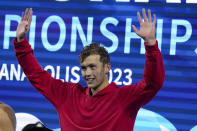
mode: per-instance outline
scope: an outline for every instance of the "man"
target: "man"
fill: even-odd
[[[53,104],[57,110],[62,131],[132,131],[138,110],[144,105],[151,100],[162,86],[164,79],[164,69],[161,54],[158,48],[157,42],[155,39],[155,30],[156,18],[155,14],[152,22],[151,10],[148,10],[148,19],[144,8],[142,11],[144,21],[142,21],[139,11],[137,14],[140,25],[140,31],[133,24],[133,29],[138,35],[144,39],[146,51],[146,59],[144,72],[142,80],[136,84],[125,86],[120,88],[114,83],[108,83],[108,73],[110,70],[110,60],[107,51],[103,48],[93,43],[83,49],[79,57],[81,66],[81,72],[86,82],[88,87],[83,87],[79,84],[75,83],[65,82],[52,78],[50,74],[42,69],[36,60],[33,55],[33,51],[30,46],[26,37],[28,31],[31,23],[32,15],[32,9],[26,9],[25,13],[22,13],[22,18],[17,28],[16,37],[14,41],[15,51],[17,58],[27,77],[31,84]]]
[[[16,125],[16,119],[15,114],[12,108],[9,106],[1,102],[0,103],[0,131],[15,131]]]

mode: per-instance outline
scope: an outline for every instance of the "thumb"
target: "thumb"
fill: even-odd
[[[139,30],[134,26],[136,25],[132,25],[133,29],[136,34],[138,34]]]

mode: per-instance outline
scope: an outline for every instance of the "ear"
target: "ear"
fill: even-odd
[[[108,64],[105,64],[105,74],[109,74],[107,73],[109,72],[111,68],[111,64],[110,63],[106,63]]]

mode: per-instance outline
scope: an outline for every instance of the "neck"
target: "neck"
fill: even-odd
[[[107,81],[104,81],[99,87],[95,88],[91,88],[91,95],[93,96],[94,95],[109,85],[108,79]]]

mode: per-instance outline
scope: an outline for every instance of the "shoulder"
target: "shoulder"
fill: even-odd
[[[75,90],[79,91],[83,91],[82,92],[86,90],[88,88],[86,87],[85,87],[78,83],[66,82],[64,82],[63,86],[68,89],[73,90],[77,91]]]
[[[141,88],[137,88],[136,84],[131,84],[133,85],[125,85],[119,88],[121,89],[119,91],[120,95],[125,96],[129,95],[129,96],[133,95],[137,92],[139,92],[137,91]]]
[[[129,90],[131,90],[135,88],[135,84],[131,84],[133,85],[124,85],[120,87],[120,91]]]

